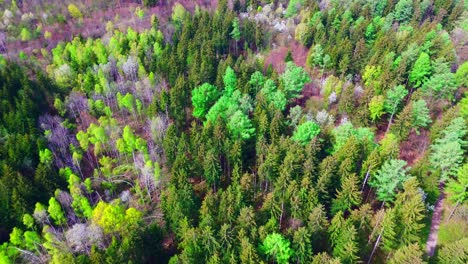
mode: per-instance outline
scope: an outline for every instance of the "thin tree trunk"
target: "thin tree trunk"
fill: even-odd
[[[382,216],[384,215],[382,214],[377,221],[376,225],[373,228],[372,232],[368,241],[369,244],[371,240],[374,233],[376,227],[380,224]],[[381,211],[384,206],[385,202],[383,202],[380,209]]]
[[[386,134],[389,130],[394,116],[395,111],[394,110],[390,118],[386,131]]]
[[[370,264],[373,256],[379,244],[382,234],[384,229],[383,228],[379,235],[377,239],[375,244],[374,245],[373,249],[370,256],[369,257],[367,264]]]
[[[361,191],[362,192],[364,188],[366,183],[367,183],[368,178],[370,174],[370,168],[369,168],[366,173],[366,175],[362,186]]]
[[[460,203],[460,200],[458,200],[455,206],[452,210],[447,219],[446,222],[448,222],[453,215],[457,208]]]

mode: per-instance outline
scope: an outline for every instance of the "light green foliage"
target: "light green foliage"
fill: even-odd
[[[353,136],[360,141],[366,140],[373,143],[375,135],[370,128],[354,128],[351,122],[347,122],[342,124],[334,129],[332,131],[335,141],[332,149],[336,152],[344,146],[350,137]]]
[[[463,264],[467,263],[468,259],[468,237],[467,239],[466,237],[459,240],[446,245],[442,247],[438,253],[437,260],[439,261],[436,263],[445,264]]]
[[[286,12],[285,16],[287,17],[291,17],[295,16],[302,5],[303,5],[304,1],[302,0],[290,0],[286,10]]]
[[[8,244],[4,243],[3,245],[0,245],[0,264],[13,264],[13,263],[10,259],[8,255],[7,249],[5,248],[6,246]],[[3,247],[4,245],[5,247]]]
[[[103,229],[105,233],[113,233],[121,230],[125,223],[125,209],[119,204],[111,204],[100,201],[93,210],[92,215],[92,221]]]
[[[464,118],[468,118],[468,93],[465,93],[461,101],[460,99],[459,105],[460,111],[459,109],[460,115],[460,116]]]
[[[393,201],[395,195],[395,191],[401,187],[403,182],[408,178],[407,172],[409,168],[405,168],[407,164],[405,161],[392,159],[385,163],[377,173],[373,176],[369,182],[369,185],[376,188],[377,199],[384,202]]]
[[[133,151],[139,151],[143,153],[143,154],[147,154],[148,151],[147,146],[147,142],[141,138],[135,135],[133,131],[129,126],[125,126],[123,130],[122,137],[123,138],[118,139],[116,143],[116,146],[119,152],[122,153],[131,154],[135,152]]]
[[[258,91],[259,88],[262,88],[265,82],[265,77],[261,72],[257,71],[251,75],[250,81],[249,79],[249,84],[251,84],[255,89],[255,91]]]
[[[54,221],[57,225],[63,225],[65,222],[66,224],[66,218],[61,206],[57,200],[53,197],[51,197],[49,201],[49,205],[47,210],[50,216]]]
[[[384,137],[379,143],[380,143],[380,147],[379,148],[381,156],[389,158],[394,158],[398,157],[399,153],[399,143],[398,139],[395,134],[389,132],[387,133],[386,133]]]
[[[125,212],[125,218],[124,216],[125,225],[127,226],[126,228],[130,230],[134,228],[137,228],[140,224],[141,223],[143,214],[138,210],[132,207],[129,207]]]
[[[284,110],[286,106],[287,102],[286,96],[285,95],[282,91],[278,90],[273,80],[269,79],[267,79],[261,91],[265,96],[267,100],[268,103],[272,103],[277,109]]]
[[[341,95],[342,90],[343,86],[343,81],[341,80],[337,77],[333,75],[332,75],[327,78],[323,87],[322,93],[324,98],[330,98],[331,95],[336,97]],[[325,104],[327,107],[330,103],[330,100],[325,100]],[[335,93],[334,94],[334,95],[331,94]]]
[[[427,80],[430,74],[432,69],[429,55],[425,52],[421,52],[412,69],[409,75],[409,80],[410,84],[417,88],[423,85]]]
[[[429,159],[432,166],[436,169],[440,171],[440,181],[446,181],[451,176],[455,176],[464,159],[464,152],[463,145],[466,143],[463,139],[467,132],[466,124],[463,118],[460,117],[453,120],[449,126],[444,131],[444,136],[436,140],[436,141],[431,147],[431,153]]]
[[[370,112],[370,116],[373,121],[377,120],[378,119],[386,112],[384,112],[385,106],[384,108],[385,102],[385,97],[381,95],[377,95],[379,96],[374,96],[369,103],[369,105],[368,107]]]
[[[307,121],[296,128],[292,137],[293,140],[297,141],[303,145],[307,144],[315,137],[320,133],[320,126],[314,122],[312,121]]]
[[[413,1],[411,0],[401,0],[396,4],[395,8],[395,12],[394,16],[396,21],[401,22],[406,22],[412,17],[413,13]]]
[[[456,82],[457,80],[458,85],[466,87],[468,87],[468,61],[466,61],[461,65],[460,65],[455,74]]]
[[[192,92],[192,105],[194,106],[193,115],[198,118],[203,118],[206,114],[212,105],[219,97],[219,93],[216,87],[208,83],[205,83],[200,86],[195,88]]]
[[[263,242],[260,246],[261,251],[268,256],[273,258],[278,264],[285,264],[289,263],[289,259],[293,256],[294,252],[290,247],[290,242],[286,239],[280,234],[276,233],[272,233],[267,235]]]
[[[68,11],[72,17],[76,19],[80,19],[83,18],[83,15],[77,6],[73,4],[69,4],[68,7]]]
[[[366,87],[372,87],[377,94],[381,94],[381,85],[380,78],[382,74],[382,71],[381,66],[371,66],[367,65],[364,70],[364,74],[363,72],[362,77],[364,83]]]
[[[239,26],[239,22],[238,18],[235,18],[232,23],[233,30],[232,30],[230,34],[232,38],[236,41],[239,41],[241,36],[240,28]]]
[[[81,195],[73,195],[73,198],[72,207],[77,216],[86,218],[90,218],[92,215],[92,208],[87,198]]]
[[[81,148],[85,151],[87,151],[89,147],[89,138],[87,133],[83,131],[79,131],[76,135],[76,137],[79,143]]]
[[[135,105],[134,107],[135,101],[134,96],[130,93],[128,93],[123,96],[122,96],[119,91],[117,94],[117,103],[120,109],[126,109],[131,113],[135,113]]]
[[[289,109],[290,113],[289,111],[288,119],[289,119],[288,123],[289,125],[294,127],[298,124],[302,117],[302,110],[301,106],[297,105]]]
[[[53,160],[53,154],[50,150],[46,148],[47,149],[41,150],[39,152],[39,158],[40,162],[48,166],[50,166],[52,164]]]
[[[144,10],[139,7],[137,7],[135,11],[135,15],[140,19],[143,19],[145,15],[145,14]]]
[[[238,110],[230,117],[228,124],[227,125],[227,126],[235,138],[249,139],[254,133],[256,129],[252,127],[252,124],[250,120],[242,111]]]
[[[29,214],[24,214],[22,219],[23,223],[27,228],[32,229],[34,225],[34,218]]]
[[[32,35],[30,31],[27,28],[23,27],[20,33],[21,42],[22,41],[28,41],[32,39]]]
[[[408,92],[403,85],[399,85],[387,91],[387,94],[385,100],[384,106],[385,112],[392,114],[392,115],[396,113],[397,110],[403,99],[408,93]]]
[[[437,60],[433,63],[434,73],[428,81],[423,84],[422,88],[426,93],[431,94],[437,99],[441,98],[453,100],[454,99],[454,95],[458,87],[458,83],[455,74],[451,73],[449,65],[445,61]]]
[[[9,240],[12,245],[19,246],[23,244],[23,231],[20,229],[16,227],[15,226],[10,234],[10,240]]]
[[[307,44],[307,35],[309,30],[308,25],[307,23],[300,23],[296,26],[295,31],[295,39],[302,44],[305,45]]]
[[[316,44],[309,52],[307,60],[307,63],[312,66],[318,66],[323,67],[323,54],[324,56],[323,48],[320,44]]]
[[[419,100],[412,102],[412,110],[413,122],[413,126],[417,128],[416,131],[417,134],[419,134],[419,130],[418,128],[423,127],[425,127],[431,123],[432,121],[429,114],[429,109],[428,109],[426,101],[422,99],[419,99]]]
[[[300,94],[305,84],[311,81],[310,77],[304,69],[300,67],[295,65],[292,61],[287,62],[285,72],[280,76],[284,84],[284,91],[286,95],[287,99],[296,98],[300,97]]]
[[[39,235],[34,231],[26,231],[24,234],[24,244],[27,250],[36,250],[39,248],[41,240]]]
[[[230,96],[226,95],[226,94],[220,97],[218,101],[211,107],[206,116],[207,121],[211,121],[214,125],[219,116],[220,117],[225,120],[232,115],[238,110],[239,106],[238,102],[241,97],[241,93],[237,90]]]
[[[225,92],[227,95],[231,95],[237,88],[237,78],[235,73],[233,69],[229,66],[226,69],[225,74],[223,78],[223,80],[225,87]]]
[[[179,4],[181,3],[177,3],[173,6],[172,13],[172,20],[176,23],[178,24],[181,23],[187,14],[187,12],[183,5]]]

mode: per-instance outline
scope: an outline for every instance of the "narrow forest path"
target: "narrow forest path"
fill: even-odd
[[[442,216],[443,209],[443,205],[445,197],[444,186],[445,188],[444,183],[440,183],[439,187],[440,193],[439,197],[435,205],[434,212],[432,218],[430,231],[426,246],[427,256],[432,257],[433,256],[437,245],[438,233]]]

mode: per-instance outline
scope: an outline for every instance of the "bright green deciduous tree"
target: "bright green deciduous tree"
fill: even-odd
[[[447,99],[452,100],[454,99],[454,95],[459,85],[455,74],[451,72],[449,64],[442,60],[438,59],[433,63],[434,73],[428,81],[420,88],[427,93],[438,99]]]
[[[385,107],[384,108],[385,103],[385,99],[384,96],[380,95],[378,96],[374,96],[369,103],[369,105],[368,107],[370,112],[370,116],[373,121],[374,121],[380,118],[384,113]]]
[[[179,3],[177,3],[173,6],[172,11],[172,19],[176,24],[180,24],[183,20],[185,17],[187,13],[187,11],[183,5]]]
[[[314,122],[312,121],[307,121],[297,127],[292,137],[293,140],[297,141],[303,145],[307,144],[315,137],[320,133],[320,126]]]
[[[119,231],[123,226],[125,222],[125,210],[122,205],[116,204],[110,204],[100,201],[93,210],[92,215],[92,221],[102,227],[105,233],[113,233]]]
[[[401,22],[406,22],[412,17],[413,13],[413,1],[411,0],[401,0],[396,4],[395,8],[395,12],[394,16],[396,21]]]
[[[369,182],[369,185],[376,188],[377,199],[384,202],[393,201],[395,195],[395,191],[401,187],[403,182],[408,178],[407,171],[409,169],[404,167],[407,165],[406,161],[393,159],[384,163],[380,170],[379,170]]]
[[[48,166],[50,166],[52,164],[53,160],[53,154],[50,150],[46,148],[47,149],[41,150],[40,149],[39,154],[40,162]]]
[[[294,252],[290,247],[290,242],[286,239],[280,234],[276,233],[268,234],[260,246],[260,250],[265,254],[275,259],[278,264],[285,264],[289,263],[289,259],[293,256]]]
[[[243,113],[239,110],[237,110],[230,118],[228,123],[227,126],[235,138],[249,139],[254,133],[256,129],[252,127],[252,125],[251,120]]]
[[[404,86],[400,85],[396,86],[392,89],[388,90],[387,93],[384,104],[385,113],[386,112],[391,114],[388,127],[389,127],[393,119],[394,115],[397,111],[399,106],[401,103],[403,99],[408,93]]]
[[[28,41],[32,39],[32,35],[30,31],[25,27],[23,27],[20,33],[21,41]]]
[[[59,202],[53,197],[51,197],[49,201],[49,206],[47,210],[50,216],[54,221],[57,225],[61,225],[65,223],[66,223],[66,218],[61,206]]]
[[[27,228],[32,229],[34,225],[34,218],[29,214],[24,214],[22,219],[23,223]]]
[[[80,19],[83,18],[83,14],[82,13],[77,6],[73,4],[69,4],[68,6],[68,10],[71,16],[76,19]]]
[[[429,55],[427,53],[423,52],[419,54],[419,56],[414,65],[409,75],[409,80],[410,84],[417,88],[423,85],[427,80],[430,74],[432,69]]]
[[[431,165],[436,169],[440,171],[441,181],[445,181],[451,176],[455,175],[463,161],[464,157],[464,150],[462,146],[466,143],[463,139],[467,132],[466,124],[463,118],[460,117],[453,120],[449,126],[443,131],[444,135],[442,138],[437,139],[435,143],[431,147],[432,152],[429,158]]]
[[[381,92],[381,83],[380,78],[382,74],[382,70],[381,66],[374,66],[366,65],[364,72],[362,76],[363,81],[366,87],[372,87],[374,91],[378,94],[382,93]]]
[[[258,91],[259,88],[263,87],[263,86],[265,82],[265,76],[259,71],[255,71],[251,76],[250,81],[249,79],[249,84],[251,84],[255,89],[255,91]]]
[[[375,137],[374,133],[371,129],[366,127],[354,128],[351,122],[347,122],[342,124],[331,131],[334,137],[335,141],[333,147],[334,151],[338,151],[341,147],[345,145],[345,144],[351,136],[355,137],[360,141],[366,140],[369,142],[374,142],[374,137]]]
[[[265,96],[267,100],[267,102],[272,103],[276,108],[281,110],[281,111],[285,109],[287,102],[286,96],[285,95],[282,91],[278,90],[273,80],[269,79],[264,83],[263,89],[262,87],[261,91]]]
[[[284,91],[288,99],[300,97],[300,94],[305,84],[309,83],[311,80],[309,76],[306,71],[302,68],[296,65],[291,61],[287,62],[285,72],[280,76],[283,81],[284,85]]]
[[[214,102],[218,99],[220,94],[216,87],[208,83],[205,83],[200,86],[195,88],[192,92],[192,103],[194,107],[193,116],[200,118],[204,117]]]
[[[224,89],[225,89],[225,93],[229,96],[236,90],[237,86],[237,78],[235,73],[233,69],[229,66],[226,69],[225,74],[223,78],[223,82],[225,86]]]

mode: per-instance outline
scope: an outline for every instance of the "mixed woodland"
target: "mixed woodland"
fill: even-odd
[[[468,263],[468,61],[468,2],[461,0],[317,0],[122,1],[40,1],[4,0],[0,2],[0,212],[0,264],[25,263],[279,263]]]

